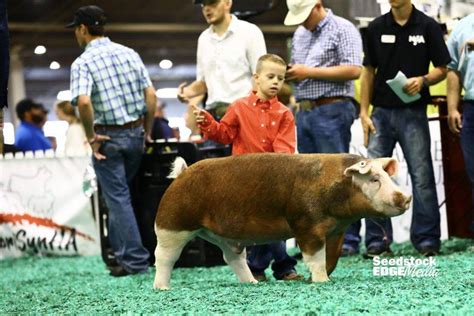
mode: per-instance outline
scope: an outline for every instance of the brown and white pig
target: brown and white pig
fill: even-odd
[[[183,159],[179,158],[174,162],[174,176],[178,175],[162,197],[157,213],[155,227],[158,243],[155,251],[156,265],[154,289],[168,289],[173,266],[186,243],[194,237],[198,236],[217,245],[222,249],[225,261],[234,271],[241,282],[256,282],[246,262],[245,246],[295,238],[302,252],[303,260],[310,270],[312,282],[329,281],[328,275],[334,270],[338,260],[345,230],[350,223],[365,217],[388,217],[400,215],[408,209],[412,197],[403,194],[390,178],[397,171],[398,162],[391,158],[370,159],[348,154],[251,154],[232,157],[202,160],[187,168]]]

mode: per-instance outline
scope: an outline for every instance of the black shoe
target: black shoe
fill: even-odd
[[[365,259],[369,259],[373,258],[377,256],[385,257],[389,257],[393,256],[393,253],[389,247],[381,246],[369,246],[363,256]]]
[[[121,277],[129,275],[135,274],[135,273],[127,271],[126,269],[119,265],[115,267],[110,267],[110,275],[116,277]]]
[[[423,246],[425,247],[420,247],[418,250],[421,255],[427,257],[435,256],[439,255],[439,248],[434,246]]]
[[[118,262],[114,259],[112,259],[107,262],[106,263],[106,267],[109,271],[110,270],[114,269],[120,266]]]
[[[293,258],[297,260],[301,260],[302,258],[302,253],[300,252],[292,256]]]
[[[341,251],[340,256],[343,257],[353,256],[359,253],[359,250],[351,246],[347,245],[343,245]]]

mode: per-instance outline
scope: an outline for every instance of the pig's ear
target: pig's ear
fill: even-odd
[[[360,174],[366,174],[370,172],[371,168],[370,164],[366,161],[361,161],[345,169],[344,174],[346,177],[350,177],[357,173]]]
[[[376,160],[382,161],[381,162],[382,164],[382,168],[387,172],[389,176],[393,176],[393,175],[397,174],[398,170],[398,162],[396,159],[392,158],[380,158]]]

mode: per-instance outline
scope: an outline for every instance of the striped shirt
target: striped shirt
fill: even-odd
[[[74,62],[71,67],[71,80],[70,80],[72,99],[71,104],[77,105],[78,96],[85,95],[90,97],[94,111],[94,123],[106,125],[120,125],[137,120],[146,113],[146,105],[144,95],[144,89],[152,85],[149,75],[140,57],[134,50],[111,41],[106,36],[92,41],[86,46],[85,50]]]
[[[331,10],[327,10],[327,15],[317,26],[313,32],[308,30],[302,26],[298,27],[293,37],[292,50],[292,64],[301,64],[312,67],[328,67],[344,65],[362,66],[361,62],[362,44],[361,37],[356,27],[349,21],[334,15]],[[352,80],[346,81],[332,81],[312,79],[306,79],[295,83],[295,95],[297,100],[308,99],[316,99],[322,97],[343,96],[350,97],[354,97],[354,83]]]

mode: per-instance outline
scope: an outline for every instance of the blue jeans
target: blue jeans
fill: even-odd
[[[435,181],[430,148],[431,143],[428,119],[426,113],[426,107],[410,107],[404,108],[374,108],[372,119],[376,129],[376,134],[369,136],[368,156],[372,158],[385,157],[391,157],[396,143],[399,143],[407,163],[413,190],[413,212],[410,233],[411,242],[417,250],[427,246],[439,249],[440,243],[440,216]],[[377,247],[389,245],[392,241],[391,219],[366,219],[366,238],[365,242],[367,247],[373,246]]]
[[[250,270],[255,274],[263,274],[270,264],[271,260],[275,260],[272,264],[273,276],[279,280],[289,273],[296,272],[295,267],[297,261],[286,253],[286,243],[283,241],[279,241],[263,245],[258,245],[250,247],[247,247],[248,255],[247,260]]]
[[[461,133],[461,144],[467,173],[469,177],[471,184],[472,198],[473,200],[471,206],[472,217],[472,221],[470,226],[472,231],[474,231],[474,101],[463,102],[463,123]]]
[[[329,104],[316,107],[309,111],[302,110],[297,113],[297,133],[298,149],[299,153],[345,153],[349,152],[349,146],[351,138],[350,128],[356,116],[355,112],[355,108],[352,102],[343,101]]]
[[[129,272],[146,272],[148,268],[148,260],[149,254],[142,244],[140,234],[132,205],[129,186],[133,178],[136,174],[139,168],[142,157],[144,145],[143,135],[141,135],[142,127],[135,128],[116,130],[98,128],[97,133],[103,135],[108,135],[111,139],[103,143],[99,151],[106,156],[105,160],[97,160],[93,158],[94,168],[107,206],[109,210],[108,219],[108,229],[109,239],[117,262]]]

